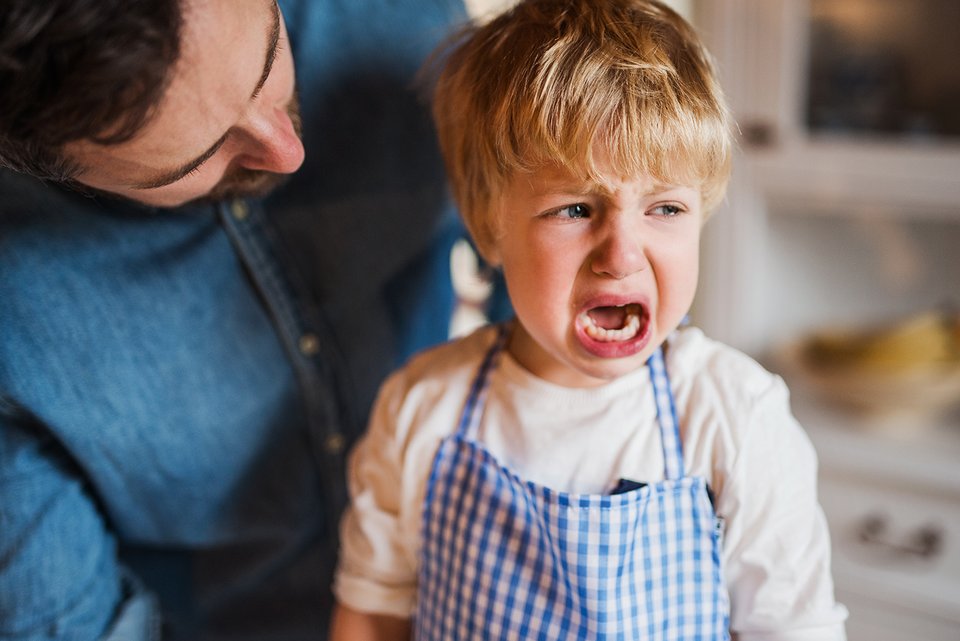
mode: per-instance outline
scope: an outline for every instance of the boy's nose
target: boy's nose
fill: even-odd
[[[645,268],[647,264],[647,260],[643,242],[638,231],[631,229],[621,222],[608,225],[602,240],[596,248],[591,259],[591,269],[595,274],[621,280]]]
[[[238,163],[245,168],[284,174],[291,173],[297,170],[304,160],[304,150],[302,142],[296,131],[288,108],[269,107],[253,115],[247,120],[242,129],[245,143],[242,155],[238,159]]]

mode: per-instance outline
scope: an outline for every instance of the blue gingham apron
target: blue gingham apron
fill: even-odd
[[[506,333],[502,327],[497,341],[487,354],[474,381],[456,433],[442,442],[433,464],[425,499],[415,636],[418,640],[566,639],[727,640],[729,607],[720,569],[720,530],[704,478],[684,476],[678,425],[662,353],[658,350],[649,361],[663,443],[666,479],[620,494],[586,495],[558,492],[522,479],[504,467],[474,438],[484,402],[488,376],[505,341]]]

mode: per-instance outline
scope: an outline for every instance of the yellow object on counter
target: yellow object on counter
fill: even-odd
[[[922,426],[935,424],[942,417],[960,407],[960,315],[935,310],[909,317],[900,323],[856,329],[849,328],[824,331],[784,346],[776,356],[778,367],[788,380],[810,390],[824,401],[851,410],[866,420],[863,425],[892,427],[905,434]]]
[[[806,345],[806,355],[811,366],[819,368],[829,368],[856,369],[874,372],[891,372],[939,364],[960,366],[960,316],[936,312],[928,312],[910,318],[899,324],[857,332],[851,331],[822,333],[812,337]]]

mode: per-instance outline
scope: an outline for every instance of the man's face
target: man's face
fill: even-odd
[[[274,0],[191,0],[185,2],[180,61],[173,68],[170,84],[153,117],[133,139],[118,145],[102,145],[87,141],[70,143],[64,151],[83,168],[75,180],[84,185],[154,206],[171,207],[202,198],[225,198],[264,194],[285,176],[299,168],[304,158],[295,88],[293,61],[283,19]]]

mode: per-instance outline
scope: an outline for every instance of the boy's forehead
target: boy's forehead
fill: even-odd
[[[690,186],[647,173],[632,175],[620,173],[606,163],[597,166],[597,172],[593,173],[585,168],[577,169],[556,163],[552,163],[527,171],[519,171],[514,174],[508,183],[521,184],[527,189],[536,193],[548,193],[557,192],[587,195],[591,194],[610,195],[614,193],[618,184],[633,182],[639,182],[645,185],[647,191],[652,192],[665,191],[673,188]]]

